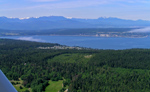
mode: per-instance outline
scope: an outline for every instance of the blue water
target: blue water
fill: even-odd
[[[109,38],[105,37],[98,37],[82,36],[8,36],[4,37],[0,37],[1,38],[18,39],[22,40],[26,40],[42,42],[54,43],[58,43],[62,45],[72,46],[76,46],[92,48],[97,49],[115,49],[115,50],[119,49],[123,49],[140,48],[150,48],[150,37],[142,38],[125,38],[117,37],[119,38],[113,37]]]

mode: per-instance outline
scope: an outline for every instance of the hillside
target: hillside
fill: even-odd
[[[32,91],[33,92],[40,92],[49,90],[57,84],[61,85],[63,87],[59,86],[60,92],[63,92],[64,90],[68,90],[68,92],[100,92],[98,91],[107,92],[132,92],[130,91],[137,92],[149,92],[150,90],[150,62],[149,63],[150,57],[150,49],[141,49],[119,50],[103,50],[81,49],[80,50],[74,49],[40,49],[37,47],[53,47],[59,44],[40,43],[36,42],[20,41],[14,40],[0,39],[0,69],[4,72],[8,79],[12,81],[13,85],[21,85],[21,87],[17,87],[17,90],[26,90],[26,92]],[[53,88],[54,91],[58,88]]]

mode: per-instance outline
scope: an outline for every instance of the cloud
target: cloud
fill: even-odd
[[[94,6],[98,5],[105,4],[108,2],[103,0],[102,1],[98,0],[91,0],[93,1],[89,0],[71,0],[69,1],[61,2],[53,3],[49,3],[40,5],[39,8],[41,5],[41,8],[53,9],[57,9],[62,8],[60,9],[65,8],[76,8],[83,7]]]
[[[105,0],[107,1],[111,1],[116,2],[120,1],[130,3],[150,3],[150,1],[148,0]]]
[[[139,0],[129,0],[131,1],[125,0],[63,0],[65,1],[61,0],[33,0],[31,1],[42,2],[49,2],[45,4],[40,4],[34,7],[38,7],[50,9],[62,8],[60,9],[65,8],[77,8],[81,7],[96,6],[103,5],[112,4],[119,5],[127,7],[130,6],[126,3],[136,4],[134,3],[141,3],[139,4],[144,3],[144,4],[146,3],[150,3],[150,1],[144,0],[143,1]],[[57,2],[51,3],[50,1],[59,1]]]
[[[31,0],[29,1],[38,2],[48,2],[57,1],[59,0]]]
[[[44,42],[44,41],[40,39],[36,39],[32,37],[21,37],[16,39],[21,40],[31,41],[42,42]]]
[[[146,28],[136,29],[129,31],[131,33],[150,33],[150,27],[144,27]]]
[[[44,8],[47,9],[57,9],[72,8],[77,8],[84,7],[93,6],[97,6],[111,4],[119,5],[123,6],[128,7],[128,4],[125,3],[150,3],[150,1],[144,0],[26,0],[26,3],[29,3],[29,1],[32,2],[40,2],[38,3],[34,3],[31,5],[29,5],[25,7],[26,6],[23,6],[15,7],[20,10],[21,9],[44,9]],[[15,8],[13,7],[8,9],[10,9],[10,10]],[[47,2],[45,3],[40,3],[42,2]],[[1,8],[0,10],[2,11],[2,10]],[[3,9],[3,11],[4,10],[6,9]],[[55,2],[56,1],[58,2]],[[135,6],[136,8],[136,5]]]

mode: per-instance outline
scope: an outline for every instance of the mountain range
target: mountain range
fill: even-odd
[[[69,28],[117,28],[123,28],[127,27],[131,28],[142,27],[146,27],[150,26],[150,21],[142,20],[128,20],[116,18],[109,17],[111,18],[105,18],[101,17],[97,19],[90,19],[72,18],[66,18],[62,16],[43,16],[45,17],[34,18],[32,17],[27,19],[11,18],[4,17],[0,17],[0,29],[18,30],[35,30],[52,29]]]

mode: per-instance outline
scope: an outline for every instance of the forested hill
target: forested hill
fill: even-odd
[[[40,49],[37,47],[52,47],[59,44],[38,43],[36,42],[21,41],[15,40],[0,39],[0,69],[2,70],[18,91],[22,91],[29,92],[29,91],[36,92],[40,92],[44,91],[48,92],[56,90],[52,92],[59,92],[57,91],[63,92],[68,89],[68,92],[126,92],[149,92],[150,90],[150,53],[150,49],[140,49],[118,50],[103,50],[81,49]],[[61,86],[58,88],[53,84],[58,82]],[[50,89],[54,87],[56,89]]]
[[[8,30],[0,29],[0,36],[15,36],[19,35],[23,36],[26,35],[24,36],[29,35],[80,35],[78,36],[85,35],[89,35],[104,34],[116,33],[120,34],[118,33],[123,34],[123,33],[127,34],[127,32],[138,28],[80,28],[78,29],[56,29],[40,30]]]

